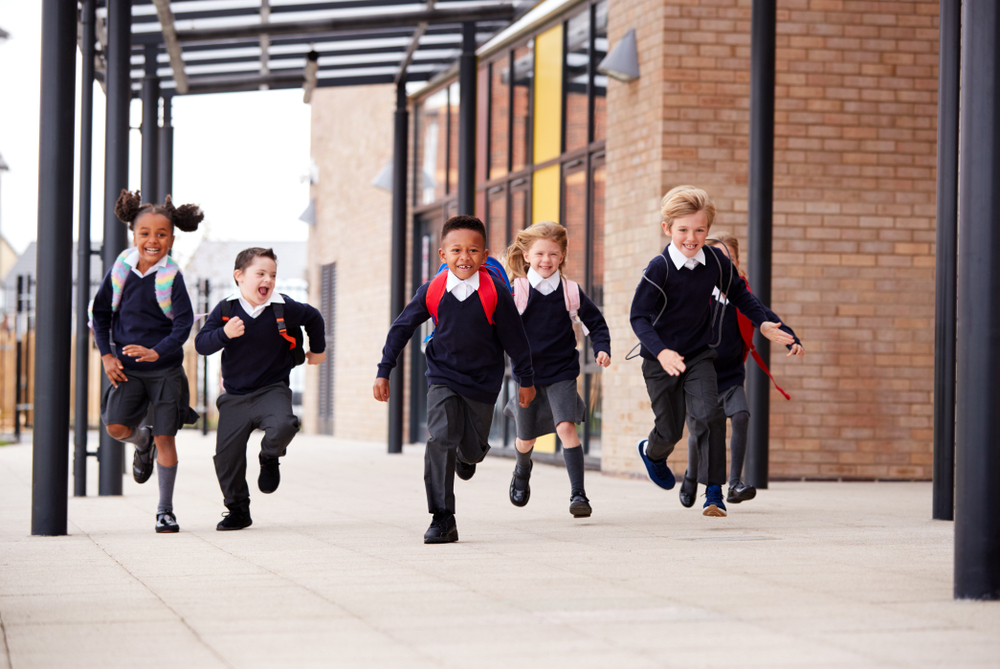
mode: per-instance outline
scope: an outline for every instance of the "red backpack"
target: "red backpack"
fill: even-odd
[[[479,287],[477,292],[489,323],[494,324],[493,316],[497,306],[498,298],[496,287],[492,279],[492,275],[484,266],[479,269]],[[436,327],[438,323],[438,308],[441,300],[446,290],[448,275],[448,271],[441,271],[431,280],[426,293],[426,307],[432,318]]]
[[[788,401],[792,398],[778,385],[767,366],[755,348],[753,342],[753,336],[755,328],[752,322],[737,309],[737,314],[740,333],[744,343],[743,354],[743,361],[746,362],[748,354],[752,355],[756,363],[772,382],[775,387]],[[744,278],[748,292],[750,291],[749,282]]]

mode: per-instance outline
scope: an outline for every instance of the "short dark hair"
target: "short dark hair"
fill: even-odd
[[[235,263],[234,271],[243,271],[258,257],[263,257],[271,259],[277,264],[277,258],[272,248],[254,247],[250,247],[242,251],[237,255]],[[238,280],[235,284],[239,285]]]
[[[441,239],[442,245],[444,239],[451,231],[464,229],[478,232],[482,237],[484,245],[487,244],[487,237],[485,225],[476,217],[468,215],[456,215],[449,218],[444,224],[441,233]]]

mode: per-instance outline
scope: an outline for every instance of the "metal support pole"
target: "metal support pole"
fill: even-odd
[[[1000,234],[1000,109],[1000,6],[993,0],[964,0],[962,9],[961,80],[961,121],[957,309],[957,363],[955,551],[954,598],[1000,600],[1000,498],[994,492],[1000,476],[1000,415],[995,401],[1000,394],[1000,350],[995,346],[1000,336],[1000,310],[995,299],[1000,286],[1000,263],[995,256]]]
[[[38,253],[36,299],[37,349],[46,353],[37,357],[34,409],[31,530],[33,535],[63,535],[67,533],[67,501],[70,395],[72,284],[72,233],[76,42],[77,22],[76,4],[57,0],[44,0],[42,7],[42,42],[37,249]]]
[[[158,192],[159,181],[157,171],[159,165],[158,150],[160,141],[159,116],[160,82],[157,76],[157,55],[158,49],[156,45],[147,45],[144,50],[145,60],[145,74],[143,79],[141,95],[142,107],[141,135],[142,139],[141,158],[141,194],[144,202],[159,203]]]
[[[106,94],[107,106],[106,119],[104,240],[102,248],[103,274],[109,272],[118,254],[128,246],[127,227],[118,220],[114,212],[116,202],[122,189],[128,187],[129,130],[129,108],[131,100],[130,69],[131,34],[131,0],[108,0],[107,19],[107,49]],[[121,495],[125,445],[109,436],[105,430],[101,430],[98,457],[100,468],[99,495]],[[108,380],[102,377],[102,392],[107,388]]]
[[[959,103],[961,67],[961,0],[941,0],[940,7],[938,140],[936,282],[933,485],[932,518],[939,520],[954,520],[955,435],[955,408],[957,233],[959,133]]]
[[[458,214],[475,215],[476,123],[476,83],[477,85],[475,22],[462,24],[462,50],[459,60],[459,79],[460,89],[458,143]]]
[[[408,134],[408,116],[405,77],[396,84],[396,108],[394,116],[394,144],[392,194],[391,300],[390,309],[392,322],[400,315],[405,305],[405,282],[406,214]],[[402,453],[403,431],[403,354],[401,353],[390,377],[389,422],[388,453]]]
[[[159,146],[158,153],[159,157],[157,202],[162,203],[167,195],[172,193],[173,151],[172,104],[173,95],[164,95],[162,99],[163,117],[161,126],[159,130]]]
[[[23,396],[23,373],[22,318],[24,299],[23,295],[24,287],[24,276],[18,274],[16,284],[16,295],[15,344],[16,353],[15,372],[15,400],[14,423],[15,442],[20,444],[21,430],[21,407]]]
[[[208,388],[209,384],[208,356],[202,356],[202,374],[203,378],[202,389],[202,405],[203,409],[202,422],[202,434],[207,436],[208,432],[209,396],[209,392]],[[204,279],[202,284],[203,300],[203,305],[202,312],[207,313],[211,312],[210,293],[210,284],[209,279]]]
[[[753,281],[754,293],[763,304],[769,305],[771,300],[772,222],[775,86],[776,0],[752,0],[751,45],[748,228],[748,259]],[[747,377],[747,393],[751,416],[744,476],[745,482],[758,488],[767,488],[769,475],[769,379],[757,365],[749,365]],[[770,363],[770,342],[757,332],[755,336],[755,346],[766,365]]]
[[[89,321],[91,238],[90,234],[91,216],[93,105],[95,22],[95,0],[83,0],[81,11],[81,118],[77,261],[76,288],[76,338],[74,454],[74,496],[86,496],[88,432],[88,407],[90,336]]]

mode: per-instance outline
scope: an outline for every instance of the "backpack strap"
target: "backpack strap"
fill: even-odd
[[[155,293],[157,301],[162,311],[171,320],[173,320],[172,290],[174,281],[180,270],[179,265],[174,261],[172,257],[168,256],[166,266],[157,269],[154,286]]]
[[[514,291],[513,295],[515,304],[519,314],[523,314],[527,305],[530,289],[530,285],[529,280],[525,277],[518,277],[514,279],[512,286]]]
[[[436,327],[438,321],[438,307],[446,289],[448,272],[439,272],[431,281],[428,287],[425,298],[425,305],[432,318]]]
[[[227,298],[222,301],[220,305],[221,318],[224,323],[229,321],[230,319],[232,300]]]
[[[589,330],[583,323],[578,314],[581,302],[580,291],[579,284],[562,276],[564,298],[571,321],[580,325],[584,336],[589,336]]]
[[[289,350],[294,349],[297,343],[294,337],[290,336],[287,332],[283,314],[283,305],[279,303],[272,303],[271,306],[276,320],[279,333],[284,339],[290,342]]]
[[[479,288],[477,291],[485,313],[490,324],[494,326],[494,315],[498,301],[498,295],[495,283],[490,272],[481,268],[479,272]]]
[[[112,313],[117,312],[121,302],[123,287],[127,279],[130,272],[130,266],[126,264],[125,259],[133,251],[130,247],[121,252],[114,262],[111,270],[112,298]]]

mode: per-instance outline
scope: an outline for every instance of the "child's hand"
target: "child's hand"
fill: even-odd
[[[786,346],[794,344],[795,340],[793,336],[779,329],[781,322],[763,322],[760,327],[761,334],[771,341]]]
[[[325,352],[315,353],[310,351],[305,354],[307,363],[311,365],[316,365],[320,364],[325,361],[326,357]]]
[[[609,354],[603,351],[602,351],[597,354],[596,361],[599,366],[604,367],[609,367],[611,362]]]
[[[153,362],[159,359],[159,355],[155,350],[137,345],[127,345],[122,348],[122,353],[127,356],[135,358],[137,362]]]
[[[668,375],[674,376],[678,376],[686,370],[686,366],[683,362],[684,358],[674,351],[669,349],[664,349],[657,355],[657,359],[661,366]]]
[[[122,370],[123,366],[119,360],[111,354],[102,355],[102,361],[105,373],[108,378],[110,383],[116,388],[118,388],[118,381],[127,382],[128,380]]]
[[[536,392],[533,386],[519,388],[518,394],[519,404],[521,408],[527,408],[533,400],[535,398]]]
[[[224,327],[224,332],[226,336],[232,339],[242,336],[245,330],[245,326],[242,320],[238,317],[231,317]]]
[[[804,356],[805,354],[804,347],[800,344],[793,344],[786,357],[799,356]]]
[[[389,380],[384,378],[377,378],[373,387],[373,395],[376,400],[383,402],[388,401],[390,395],[389,384]]]

